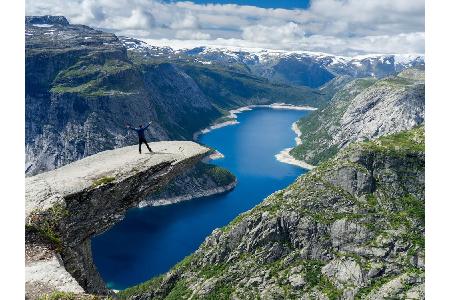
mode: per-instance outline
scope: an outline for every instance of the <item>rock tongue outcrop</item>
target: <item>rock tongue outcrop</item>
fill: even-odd
[[[424,263],[424,128],[420,127],[407,132],[381,138],[372,142],[355,144],[343,150],[334,158],[322,164],[299,179],[286,189],[273,194],[253,209],[239,216],[226,227],[214,231],[194,254],[186,258],[167,274],[145,283],[138,288],[129,288],[118,295],[134,299],[168,299],[175,295],[213,299],[254,299],[262,296],[268,299],[362,299],[404,298],[408,295],[414,295],[419,299],[423,299]]]
[[[161,188],[174,176],[189,168],[202,159],[209,149],[192,142],[161,142],[151,143],[151,147],[156,153],[152,155],[146,153],[138,155],[136,145],[103,152],[75,162],[55,170],[37,175],[26,179],[26,245],[28,254],[26,267],[27,275],[27,289],[32,289],[42,285],[52,289],[75,291],[83,290],[94,293],[105,294],[107,290],[92,261],[90,242],[90,237],[102,232],[121,219],[129,208],[135,206],[147,195]]]

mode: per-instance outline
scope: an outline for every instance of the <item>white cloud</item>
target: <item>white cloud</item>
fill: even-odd
[[[181,15],[181,19],[182,20],[178,19],[175,20],[171,23],[170,28],[175,29],[198,29],[199,25],[198,18],[191,13],[187,13],[186,15],[182,16]]]
[[[304,50],[328,52],[339,54],[389,53],[424,53],[424,0],[382,0],[372,1],[350,0],[312,0],[310,8],[306,10],[269,9],[231,4],[215,4],[199,5],[192,2],[173,2],[167,3],[154,0],[26,0],[26,15],[40,15],[45,14],[64,15],[73,23],[79,23],[94,27],[112,30],[118,34],[148,39],[170,41],[179,40],[198,45],[214,43],[225,45],[248,47],[257,47],[292,50]]]
[[[283,44],[287,42],[298,40],[304,37],[304,32],[298,24],[293,22],[288,22],[288,23],[278,26],[254,25],[243,28],[242,37],[245,40],[252,41],[258,43],[275,43],[279,42]]]
[[[210,34],[201,32],[199,31],[183,30],[181,30],[176,32],[175,36],[177,39],[188,40],[207,40],[211,38]]]

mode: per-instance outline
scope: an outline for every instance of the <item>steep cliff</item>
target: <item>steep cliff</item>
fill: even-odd
[[[285,189],[274,193],[253,209],[239,216],[227,226],[216,230],[209,236],[195,253],[186,258],[167,273],[135,287],[122,291],[118,296],[128,299],[344,299],[424,299],[424,163],[424,126],[408,131],[383,137],[373,141],[353,144],[305,175],[301,176],[291,185]]]
[[[424,122],[425,110],[425,94],[424,71],[416,69],[407,69],[397,75],[378,80],[373,78],[357,79],[351,81],[338,90],[328,105],[304,118],[297,123],[300,131],[302,143],[289,152],[296,158],[305,161],[310,164],[315,165],[321,161],[332,156],[340,149],[346,147],[350,142],[369,140],[388,134],[410,129]]]
[[[163,188],[174,177],[190,168],[202,159],[210,150],[192,142],[172,142],[150,143],[156,153],[138,155],[136,145],[99,153],[49,172],[43,173],[26,179],[26,213],[25,217],[26,227],[26,285],[27,297],[35,298],[41,294],[56,291],[103,294],[109,293],[103,281],[97,272],[92,260],[90,242],[92,236],[102,233],[123,218],[128,209],[136,206],[150,194]]]
[[[152,194],[144,200],[139,203],[139,207],[148,206],[154,206],[171,204],[187,200],[209,196],[226,192],[232,189],[236,186],[237,180],[235,176],[229,171],[221,167],[201,162],[174,179],[174,180],[160,190]]]

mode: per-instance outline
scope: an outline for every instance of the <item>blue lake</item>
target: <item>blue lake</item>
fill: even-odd
[[[239,124],[221,128],[200,136],[199,142],[214,147],[226,157],[212,162],[226,168],[237,176],[238,183],[235,189],[225,194],[183,202],[172,205],[156,207],[137,208],[129,210],[125,218],[108,231],[92,239],[92,249],[94,261],[99,271],[109,288],[122,289],[142,282],[167,271],[186,256],[194,252],[209,234],[216,228],[224,226],[241,213],[252,208],[273,192],[287,186],[294,181],[296,177],[306,172],[304,169],[276,161],[274,156],[283,149],[294,146],[295,133],[291,129],[291,124],[308,113],[306,111],[286,110],[263,108],[257,108],[238,115]]]

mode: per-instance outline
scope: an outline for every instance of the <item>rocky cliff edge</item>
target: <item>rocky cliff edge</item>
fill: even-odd
[[[150,154],[145,151],[140,156],[136,145],[99,153],[52,171],[40,174],[26,179],[26,296],[31,299],[36,298],[45,293],[56,291],[83,293],[106,294],[110,293],[96,270],[92,260],[90,238],[103,232],[123,218],[128,209],[135,206],[147,196],[167,184],[169,180],[181,172],[189,168],[202,159],[209,149],[192,142],[169,141],[149,144],[156,153]]]

